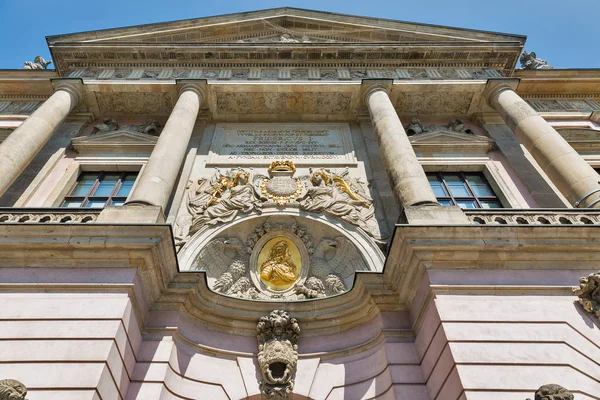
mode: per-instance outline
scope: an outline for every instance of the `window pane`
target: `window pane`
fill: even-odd
[[[495,196],[493,191],[483,176],[479,174],[467,174],[466,177],[474,192],[476,196]]]
[[[495,200],[481,200],[480,203],[481,201],[482,208],[488,208],[486,209],[493,208],[503,208],[499,201]]]
[[[449,206],[453,205],[451,201],[452,200],[439,200],[438,198],[438,202],[443,206]]]
[[[445,190],[443,186],[441,180],[440,182],[435,174],[427,174],[427,177],[429,181],[429,183],[436,197],[447,197],[448,195]]]
[[[127,197],[129,194],[137,177],[137,174],[128,174],[122,179],[122,184],[117,193],[116,196],[121,197]]]
[[[470,194],[466,188],[459,175],[457,174],[444,174],[444,178],[449,189],[452,193],[453,196],[458,197],[463,197],[470,196]]]
[[[114,197],[111,201],[111,205],[114,206],[120,206],[124,205],[125,201],[125,199],[114,199]]]
[[[70,208],[76,208],[81,207],[81,201],[79,200],[66,200],[61,206],[61,207]]]
[[[103,200],[91,199],[90,199],[86,205],[87,208],[103,208],[106,202],[106,200],[102,199]]]
[[[95,173],[84,173],[78,178],[78,182],[76,186],[70,194],[72,196],[87,196],[89,193],[96,180],[98,175]]]
[[[120,174],[106,174],[103,178],[93,196],[109,196],[112,192],[116,184],[120,177]]]
[[[458,200],[457,198],[456,202],[459,207],[465,209],[477,208],[477,206],[475,202],[471,200]]]

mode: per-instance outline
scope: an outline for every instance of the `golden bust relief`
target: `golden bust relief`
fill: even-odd
[[[292,286],[297,280],[299,276],[302,263],[301,255],[298,248],[290,239],[283,237],[277,237],[268,241],[262,248],[258,257],[258,262],[260,279],[265,285],[274,290],[285,290]]]

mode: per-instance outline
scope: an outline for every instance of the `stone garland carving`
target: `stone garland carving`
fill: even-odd
[[[104,118],[102,123],[98,124],[94,126],[94,133],[106,133],[119,130],[136,132],[145,133],[154,136],[159,136],[162,131],[162,125],[156,120],[149,120],[141,125],[124,125],[120,126],[115,119],[111,118]]]
[[[535,393],[534,400],[574,400],[574,395],[570,391],[563,387],[559,385],[555,384],[548,384],[540,387]],[[526,400],[531,400],[530,398]]]
[[[257,325],[258,355],[258,362],[262,379],[259,387],[262,394],[266,400],[282,400],[289,399],[293,390],[298,358],[298,344],[301,331],[296,319],[290,317],[286,311],[280,310],[274,310],[267,316],[261,317]]]
[[[405,127],[407,135],[410,136],[416,135],[424,133],[431,133],[441,131],[448,131],[472,135],[474,135],[473,131],[466,127],[463,121],[459,119],[455,119],[448,124],[444,126],[438,125],[433,125],[423,126],[418,118],[412,118],[411,123]]]
[[[595,317],[600,318],[600,272],[590,274],[586,277],[581,277],[579,280],[579,287],[573,288],[573,293],[579,297],[579,302],[586,311],[594,315]]]
[[[0,400],[26,400],[27,390],[26,386],[22,383],[16,380],[12,379],[4,379],[0,381]]]
[[[220,237],[211,241],[203,248],[192,266],[192,270],[206,271],[209,287],[217,292],[245,299],[275,300],[279,299],[294,300],[322,298],[348,291],[345,282],[351,282],[356,271],[368,269],[354,245],[345,237],[323,238],[315,248],[312,236],[305,227],[295,223],[273,223],[268,220],[261,225],[256,226],[244,242],[237,237]],[[257,266],[250,268],[250,255],[255,251],[256,245],[261,238],[270,232],[289,232],[299,238],[304,245],[310,257],[307,278],[304,282],[298,275],[298,270],[294,271],[293,290],[283,295],[270,291],[265,291],[255,286],[250,275],[262,273]]]
[[[524,51],[520,57],[520,62],[522,70],[523,69],[533,70],[538,69],[553,69],[553,66],[548,65],[547,61],[537,57],[535,52],[530,52]]]
[[[36,56],[33,62],[28,61],[24,62],[23,70],[24,69],[32,70],[43,69],[47,69],[49,64],[53,63],[52,62],[51,60],[46,61],[43,57],[39,56]]]

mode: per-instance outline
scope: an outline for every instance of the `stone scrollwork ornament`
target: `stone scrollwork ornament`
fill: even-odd
[[[563,387],[559,385],[555,384],[548,384],[540,387],[535,393],[534,400],[574,400],[574,395],[570,391]],[[526,400],[531,400],[530,398]]]
[[[280,310],[274,310],[267,316],[261,317],[257,325],[258,355],[258,362],[261,375],[260,390],[266,400],[289,399],[293,390],[298,358],[298,346],[300,330],[297,320],[290,317],[286,311]]]
[[[0,400],[26,400],[27,390],[26,386],[22,383],[16,380],[12,379],[4,379],[0,381]]]
[[[579,297],[579,302],[586,311],[593,314],[598,318],[600,318],[600,272],[596,272],[588,275],[587,277],[581,277],[579,280],[579,287],[573,288],[573,293]]]

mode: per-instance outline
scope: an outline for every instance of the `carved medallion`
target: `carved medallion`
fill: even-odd
[[[267,242],[262,248],[259,253],[257,262],[258,268],[258,273],[262,282],[268,287],[277,291],[288,289],[297,281],[300,275],[302,263],[302,257],[298,248],[289,238],[283,237],[275,237]]]

